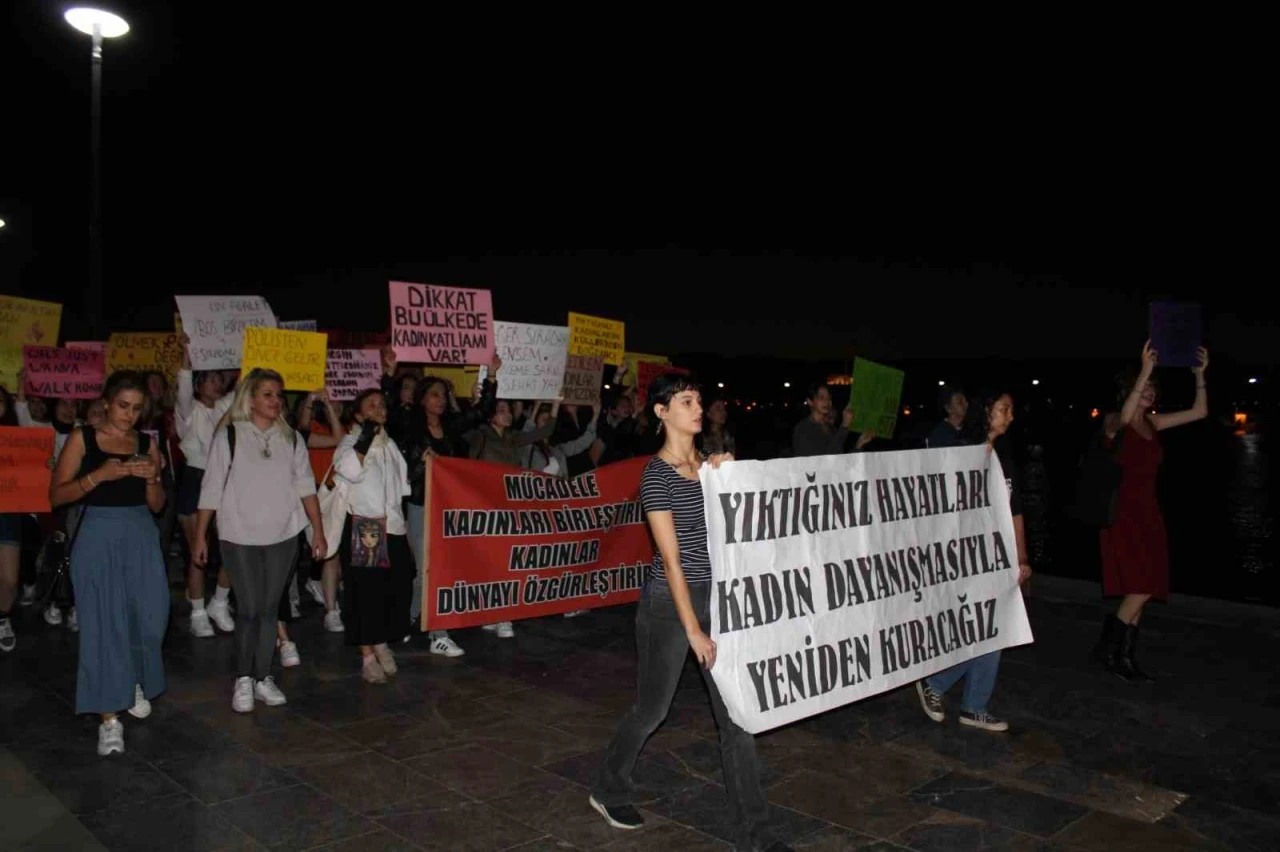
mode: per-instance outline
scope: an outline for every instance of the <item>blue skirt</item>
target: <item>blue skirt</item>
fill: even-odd
[[[161,647],[167,626],[170,601],[166,570],[158,540],[156,524],[146,506],[123,507],[86,506],[72,552],[71,567],[80,628],[76,713],[114,713],[134,706],[135,686],[140,684],[147,699],[166,690]]]

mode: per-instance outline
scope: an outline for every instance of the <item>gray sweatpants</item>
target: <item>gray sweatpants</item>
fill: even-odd
[[[229,574],[236,599],[236,628],[234,637],[237,661],[237,676],[250,676],[257,682],[269,676],[276,648],[278,607],[297,556],[298,538],[292,537],[277,544],[261,546],[235,544],[224,540],[220,541],[223,562]]]

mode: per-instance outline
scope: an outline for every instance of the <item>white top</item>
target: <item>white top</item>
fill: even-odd
[[[302,499],[316,494],[315,481],[305,443],[299,435],[296,442],[276,424],[264,433],[248,420],[232,423],[236,431],[235,458],[231,460],[226,431],[222,429],[213,439],[203,479],[198,509],[216,511],[218,538],[240,545],[272,545],[288,540],[307,527],[308,522],[301,503]],[[270,459],[262,457],[264,443],[271,451]]]
[[[359,429],[353,427],[352,433],[343,438],[336,449],[334,459],[335,481],[342,480],[348,484],[348,514],[361,517],[385,517],[388,535],[406,535],[406,527],[402,509],[402,500],[411,493],[405,461],[395,442],[382,431],[376,436],[362,464],[354,448],[359,436]]]
[[[177,374],[178,386],[175,403],[175,424],[181,450],[189,467],[207,469],[213,433],[217,423],[229,409],[234,399],[234,393],[227,393],[210,408],[194,399],[193,376],[191,370],[179,370]]]

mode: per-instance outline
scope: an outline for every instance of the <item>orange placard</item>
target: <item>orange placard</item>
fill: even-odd
[[[55,432],[49,428],[0,426],[0,513],[46,513],[51,511],[49,496],[51,473],[47,462],[53,457]]]
[[[613,605],[636,601],[654,554],[639,496],[641,474],[648,457],[611,464],[570,479],[464,459],[434,457],[430,466],[425,524],[428,555],[423,607],[424,629],[453,629]]]

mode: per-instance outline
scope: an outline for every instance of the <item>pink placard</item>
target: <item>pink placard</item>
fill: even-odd
[[[104,341],[69,341],[64,344],[66,348],[75,349],[82,349],[100,351],[104,354],[104,359],[108,348],[108,343]]]
[[[492,360],[495,346],[493,331],[492,299],[490,290],[449,287],[393,281],[389,283],[391,314],[392,343],[398,359],[407,362],[454,365],[487,364]]]
[[[105,377],[105,352],[86,348],[62,348],[38,346],[23,346],[23,360],[25,375],[25,390],[28,395],[56,399],[95,399],[101,396]]]

